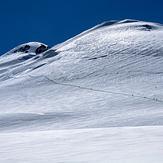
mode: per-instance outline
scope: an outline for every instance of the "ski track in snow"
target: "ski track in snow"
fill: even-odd
[[[154,101],[163,103],[163,101],[159,100],[156,98],[157,99],[153,98],[145,97],[137,95],[134,95],[116,92],[105,90],[96,89],[87,87],[84,87],[77,85],[70,84],[62,83],[55,82],[55,81],[45,76],[34,76],[36,77],[30,76],[32,78],[36,78],[43,77],[49,81],[55,84],[60,85],[66,86],[79,88],[80,89],[84,89],[97,92],[107,93],[112,94],[116,94],[124,96],[135,97],[142,98],[146,100],[146,99],[148,100],[152,100]]]
[[[163,162],[163,147],[161,142],[163,142],[163,71],[163,26],[159,24],[147,22],[131,20],[125,20],[121,21],[108,21],[94,27],[66,41],[51,48],[44,44],[33,42],[21,45],[13,49],[0,57],[0,147],[0,162],[10,163],[21,162],[55,162],[59,163],[64,162],[70,163],[86,162],[137,163],[158,163]]]

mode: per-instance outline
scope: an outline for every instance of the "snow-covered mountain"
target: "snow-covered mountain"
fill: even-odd
[[[133,20],[125,20],[121,21],[108,21],[98,25],[60,44],[56,45],[51,48],[47,45],[37,42],[33,42],[21,45],[13,49],[0,57],[0,162],[71,162],[75,163],[82,162],[109,162],[114,163],[131,162],[136,163],[157,162],[159,163],[163,161],[163,84],[163,26],[159,24]]]

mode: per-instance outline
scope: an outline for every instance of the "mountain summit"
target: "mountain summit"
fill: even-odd
[[[107,21],[92,28],[60,44],[50,47],[42,43],[34,42],[23,44],[0,56],[0,132],[1,130],[0,140],[9,141],[5,149],[6,153],[0,150],[1,156],[4,158],[2,162],[8,162],[8,157],[19,162],[23,162],[28,158],[29,162],[52,162],[56,159],[56,162],[130,162],[134,160],[136,162],[159,162],[163,161],[162,148],[160,144],[163,140],[163,112],[162,108],[163,104],[163,26],[160,24],[148,22],[127,19],[122,21]],[[27,147],[17,148],[17,146],[24,143]],[[14,150],[21,154],[20,159],[14,151]],[[16,137],[20,139],[14,143],[12,141]],[[14,154],[10,156],[6,154],[9,151]],[[38,153],[31,152],[34,148]],[[23,148],[25,152],[19,151]]]

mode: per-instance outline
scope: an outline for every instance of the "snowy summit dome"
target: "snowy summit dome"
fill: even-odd
[[[13,49],[7,53],[6,54],[8,55],[14,53],[20,52],[25,53],[29,53],[27,52],[32,53],[34,53],[39,54],[49,49],[50,48],[49,46],[42,43],[36,42],[28,42],[30,43],[26,43],[18,46]]]
[[[0,65],[0,66],[3,70],[4,73],[4,67],[6,72],[6,69],[10,70],[15,67],[20,66],[20,63],[30,60],[36,57],[36,55],[40,54],[51,48],[49,46],[42,43],[36,42],[30,42],[18,46],[14,48],[8,52],[1,56]],[[20,71],[21,70],[17,71],[20,72]]]

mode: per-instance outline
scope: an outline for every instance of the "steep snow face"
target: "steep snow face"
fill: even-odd
[[[163,40],[163,26],[153,23],[125,20],[126,21],[114,22],[109,23],[109,22],[104,23],[74,38],[69,40],[58,47],[53,47],[54,49],[57,48],[57,51],[61,51],[63,56],[66,60],[64,63],[66,68],[64,71],[69,79],[83,78],[91,73],[95,80],[94,76],[99,76],[105,79],[109,79],[108,81],[120,79],[121,80],[130,79],[134,76],[139,77],[143,72],[143,76],[147,74],[149,70],[152,73],[158,73],[162,71],[162,60],[163,48],[162,44]],[[66,71],[67,67],[72,64],[70,71]],[[153,67],[148,64],[158,63]],[[79,63],[77,63],[77,70],[74,60]],[[80,77],[79,77],[78,73],[80,71]],[[69,62],[65,62],[69,59]],[[102,82],[103,84],[107,82]],[[88,68],[88,64],[89,66],[89,71]]]
[[[3,144],[3,147],[7,152],[10,148],[10,154],[17,145],[25,143],[28,147],[23,149],[28,153],[19,158],[14,152],[10,158],[22,163],[26,159],[35,162],[44,162],[56,160],[59,162],[102,162],[108,161],[115,162],[159,162],[163,159],[162,154],[162,148],[159,143],[163,141],[163,109],[162,111],[163,102],[163,26],[159,24],[128,19],[121,21],[108,21],[98,25],[68,40],[49,49],[48,46],[37,43],[30,43],[22,45],[14,49],[0,57],[0,132],[1,130],[0,140],[4,142],[8,137],[11,141],[7,145]],[[3,162],[8,162],[6,152],[2,152]],[[35,155],[28,149],[32,150],[31,146],[39,152]],[[22,138],[13,144],[15,137]],[[43,146],[40,153],[38,147]],[[73,149],[69,152],[64,148]],[[55,155],[51,153],[55,150]],[[21,152],[17,149],[17,153]],[[9,135],[4,132],[9,132]]]

